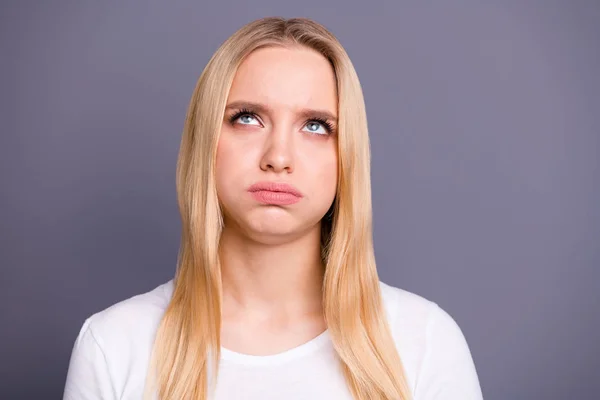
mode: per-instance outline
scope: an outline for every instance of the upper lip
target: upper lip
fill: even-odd
[[[249,187],[248,192],[265,191],[280,192],[289,193],[294,195],[302,198],[302,193],[298,189],[291,185],[286,183],[281,183],[264,181],[256,183]]]

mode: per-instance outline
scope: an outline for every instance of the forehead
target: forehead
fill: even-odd
[[[239,101],[250,101],[264,104],[273,109],[286,109],[290,110],[306,108],[318,108],[328,110],[335,115],[337,110],[337,94],[335,74],[331,65],[325,57],[313,50],[300,46],[291,48],[285,47],[269,47],[259,49],[249,54],[239,66],[229,93],[228,103]]]

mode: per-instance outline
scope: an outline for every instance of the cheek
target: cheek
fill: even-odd
[[[249,140],[245,140],[226,129],[222,129],[219,141],[217,146],[216,165],[233,173],[234,172],[242,170],[252,163],[252,160],[255,156],[255,152],[256,144]]]
[[[336,193],[338,176],[338,161],[336,153],[326,155],[320,159],[320,162],[313,161],[311,164],[314,169],[312,176],[314,177],[313,186],[317,193],[322,193],[327,199],[327,201],[332,200]]]
[[[335,195],[337,191],[337,182],[338,178],[337,167],[337,163],[333,163],[328,165],[324,172],[324,176],[323,180],[324,182],[324,186],[328,188],[327,192],[329,193],[332,199]]]
[[[217,190],[217,194],[222,202],[227,203],[235,202],[239,197],[239,193],[248,182],[248,172],[251,171],[254,163],[254,154],[234,140],[229,140],[226,134],[218,142],[215,164],[216,171],[215,171]]]
[[[235,158],[235,149],[225,141],[221,140],[218,145],[215,164],[216,172],[215,170],[216,177],[217,193],[220,198],[227,198],[229,190],[228,183],[231,183],[232,179],[239,168],[236,168]]]

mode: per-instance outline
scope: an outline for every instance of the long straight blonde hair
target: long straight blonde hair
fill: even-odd
[[[388,325],[381,295],[372,242],[372,216],[370,170],[370,149],[364,100],[358,77],[347,54],[337,39],[323,26],[309,19],[269,17],[248,23],[226,40],[209,60],[196,85],[187,113],[177,166],[176,178],[178,202],[182,223],[182,234],[173,294],[158,329],[154,344],[145,392],[146,398],[156,395],[162,400],[207,400],[216,383],[220,354],[222,288],[218,248],[223,221],[215,184],[215,165],[216,151],[227,98],[236,70],[245,57],[254,50],[268,46],[303,46],[319,52],[331,63],[337,80],[338,102],[338,184],[336,196],[330,210],[322,220],[322,255],[325,271],[323,286],[324,317],[349,388],[356,400],[409,400],[411,396],[402,363]]]

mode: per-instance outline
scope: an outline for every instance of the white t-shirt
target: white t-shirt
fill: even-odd
[[[155,334],[173,291],[172,280],[146,293],[122,301],[88,318],[84,323],[73,347],[63,399],[74,400],[141,399]],[[397,348],[401,357],[414,400],[482,400],[482,395],[477,374],[468,345],[461,330],[451,316],[434,303],[418,295],[380,282],[386,312]],[[315,338],[297,347],[275,355],[256,356],[239,353],[223,348],[218,373],[218,381],[213,400],[353,400],[337,361],[327,330]]]

